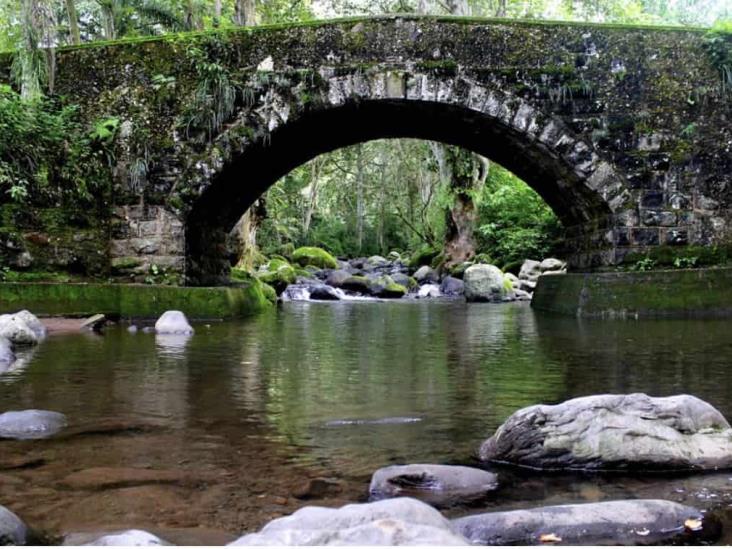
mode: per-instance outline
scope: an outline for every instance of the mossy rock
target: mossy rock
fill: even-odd
[[[296,276],[301,277],[308,278],[308,279],[312,278],[312,273],[306,269],[296,266],[294,268],[296,275]]]
[[[357,275],[353,275],[348,278],[341,284],[341,288],[345,290],[366,294],[370,293],[371,285],[369,279],[363,276]]]
[[[233,267],[230,272],[230,278],[235,281],[240,282],[250,282],[253,278],[252,273],[246,270],[237,267]]]
[[[502,271],[505,273],[509,272],[513,274],[518,275],[523,264],[524,260],[516,260],[505,263],[502,267]]]
[[[329,253],[321,248],[313,247],[302,247],[295,250],[292,255],[293,261],[303,267],[310,265],[323,269],[326,268],[333,269],[337,268],[337,263],[335,258]]]
[[[462,279],[466,270],[475,263],[471,261],[466,261],[453,266],[449,269],[449,275],[455,278]]]
[[[274,257],[255,275],[260,281],[273,287],[278,295],[282,293],[288,285],[295,283],[297,277],[295,270],[287,261],[282,258]]]
[[[428,245],[425,245],[415,252],[410,258],[408,265],[411,269],[416,269],[424,265],[431,265],[433,260],[442,252],[440,250]]]
[[[278,296],[276,291],[274,287],[266,283],[260,281],[261,283],[261,289],[264,296],[270,303],[274,304],[277,302]]]
[[[400,298],[407,294],[407,288],[401,284],[397,284],[389,275],[384,275],[369,280],[369,290],[372,295],[382,298]]]

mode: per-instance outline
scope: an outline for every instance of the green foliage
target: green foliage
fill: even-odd
[[[173,286],[178,285],[182,282],[179,275],[162,266],[158,266],[157,264],[152,264],[149,269],[148,273],[144,279],[144,284],[155,285],[169,285]]]
[[[92,131],[90,134],[91,140],[107,145],[111,144],[116,136],[121,121],[115,117],[111,117],[100,120],[95,123]]]
[[[705,38],[705,46],[713,64],[718,69],[720,78],[720,86],[723,94],[732,96],[732,20],[718,22],[715,26],[706,33]]]
[[[97,139],[96,133],[103,128],[96,127],[90,132],[82,125],[77,107],[61,105],[57,100],[42,98],[32,101],[23,101],[17,93],[7,86],[0,85],[0,202],[10,199],[19,203],[31,199],[36,203],[51,203],[61,198],[86,201],[92,200],[91,192],[99,190],[108,180],[107,155],[111,139]]]
[[[657,267],[657,261],[649,257],[646,257],[635,262],[630,268],[631,271],[635,271],[642,272],[651,271]]]
[[[510,172],[496,165],[492,165],[479,205],[478,240],[478,251],[488,253],[494,264],[502,266],[528,258],[539,258],[551,256],[561,235],[561,226],[555,215],[538,194]]]

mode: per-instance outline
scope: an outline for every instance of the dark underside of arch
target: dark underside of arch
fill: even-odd
[[[410,100],[381,100],[353,103],[338,107],[308,112],[274,130],[265,142],[254,143],[224,169],[194,205],[186,220],[187,273],[190,284],[214,284],[223,282],[229,264],[226,255],[225,237],[249,206],[275,182],[295,168],[323,153],[370,140],[388,138],[414,138],[438,141],[472,150],[507,168],[525,181],[540,194],[566,226],[579,226],[609,216],[609,208],[599,195],[590,190],[560,155],[534,140],[495,119],[464,107]]]

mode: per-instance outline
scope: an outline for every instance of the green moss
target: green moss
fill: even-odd
[[[442,252],[438,249],[429,245],[424,245],[411,256],[409,260],[408,265],[410,268],[415,269],[425,265],[430,265],[435,258]]]
[[[130,318],[155,318],[167,310],[174,309],[181,310],[192,319],[217,319],[241,317],[266,310],[271,306],[264,287],[258,280],[235,287],[203,288],[144,285],[25,283],[0,283],[0,313],[26,308],[39,315],[87,316],[100,313],[113,317]]]
[[[694,265],[699,267],[722,266],[732,263],[732,245],[728,244],[719,244],[721,245],[705,246],[692,245],[684,246],[670,246],[664,245],[651,248],[643,252],[627,254],[623,260],[624,268],[632,267],[642,261],[647,261],[659,267],[676,267],[680,266],[687,267]]]
[[[357,275],[352,275],[344,281],[341,285],[341,289],[362,293],[369,293],[371,285],[369,279],[363,276]]]
[[[261,283],[262,292],[264,296],[270,303],[275,304],[278,298],[275,288],[270,285],[265,283]]]
[[[328,268],[333,269],[337,268],[337,263],[335,258],[325,250],[315,247],[302,247],[295,250],[292,255],[293,261],[304,267],[310,265],[320,268]]]

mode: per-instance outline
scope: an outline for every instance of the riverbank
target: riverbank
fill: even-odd
[[[697,269],[638,272],[589,273],[572,273],[560,277],[540,276],[532,301],[534,310],[584,318],[619,319],[661,318],[724,318],[732,316],[732,268]]]
[[[39,316],[50,317],[60,316],[73,317],[85,317],[95,314],[103,314],[110,318],[133,319],[150,319],[158,317],[167,310],[183,310],[191,319],[204,320],[238,318],[261,312],[271,307],[272,303],[266,296],[263,285],[256,280],[229,287],[190,287],[125,284],[105,284],[99,283],[79,284],[57,283],[0,283],[0,313],[26,309]]]

